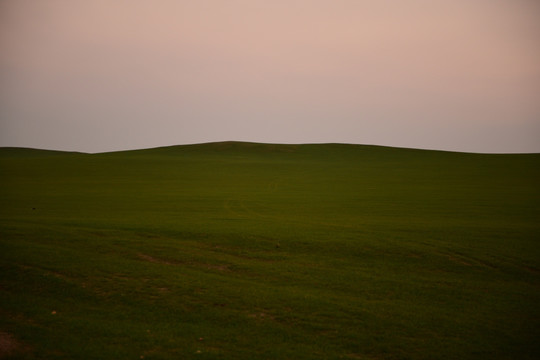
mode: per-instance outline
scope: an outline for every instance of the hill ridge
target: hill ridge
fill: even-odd
[[[374,149],[391,151],[394,150],[426,152],[456,154],[489,155],[534,155],[539,153],[489,153],[434,149],[408,147],[372,144],[365,144],[330,142],[324,143],[273,143],[230,140],[224,141],[216,141],[186,144],[165,145],[161,146],[139,148],[98,152],[88,152],[50,149],[26,147],[14,147],[12,146],[0,147],[0,156],[40,156],[71,155],[99,155],[129,153],[152,152],[159,152],[177,150],[193,150],[216,151],[214,152],[225,151],[252,150],[274,152],[293,152],[301,148],[324,148]]]

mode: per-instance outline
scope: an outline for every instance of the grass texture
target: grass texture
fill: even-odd
[[[15,148],[0,148],[0,357],[14,359],[540,359],[540,154],[472,154],[341,144],[288,145],[224,142],[98,154],[71,153]]]

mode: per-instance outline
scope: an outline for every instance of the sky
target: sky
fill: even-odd
[[[540,0],[131,0],[0,0],[0,145],[89,152],[100,152],[227,140],[279,143],[349,143],[489,153],[540,152]]]

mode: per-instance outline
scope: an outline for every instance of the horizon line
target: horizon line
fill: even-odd
[[[281,145],[285,146],[289,145],[293,146],[312,145],[336,145],[363,146],[378,147],[409,150],[430,151],[466,154],[493,155],[529,155],[540,154],[540,152],[481,152],[469,151],[449,150],[434,148],[412,147],[375,144],[340,142],[310,142],[288,143],[264,142],[241,140],[221,140],[217,141],[207,141],[191,143],[186,143],[154,146],[137,148],[129,148],[116,150],[92,152],[73,150],[24,146],[0,146],[0,149],[21,149],[41,151],[59,152],[79,154],[94,155],[136,151],[141,151],[175,147],[192,146],[230,143],[264,145]]]

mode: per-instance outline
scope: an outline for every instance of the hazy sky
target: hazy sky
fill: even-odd
[[[238,140],[283,143],[341,142],[480,152],[540,152],[540,1],[534,0],[0,0],[0,146],[17,146],[95,152],[225,140]]]

